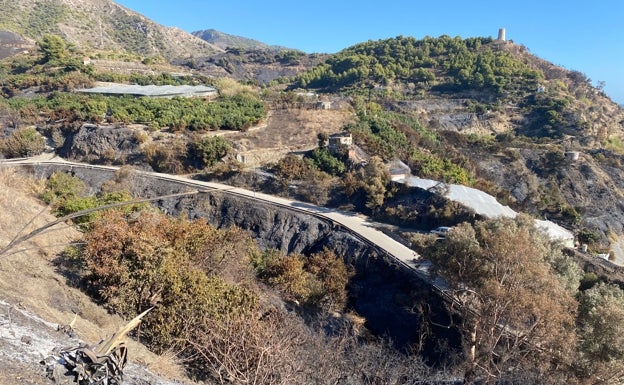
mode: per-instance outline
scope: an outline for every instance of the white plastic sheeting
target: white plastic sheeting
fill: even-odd
[[[396,181],[400,183],[405,183],[409,186],[443,193],[446,198],[462,205],[472,210],[477,214],[487,218],[491,218],[504,217],[513,218],[518,214],[509,207],[501,204],[492,196],[482,191],[466,186],[454,184],[445,184],[434,180],[412,177]],[[540,220],[536,220],[536,226],[542,229],[548,234],[551,239],[560,241],[567,247],[574,247],[574,237],[573,233],[558,225],[550,221]]]

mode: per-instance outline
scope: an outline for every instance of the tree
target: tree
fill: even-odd
[[[40,51],[43,55],[43,63],[51,62],[55,62],[59,61],[65,57],[67,53],[65,43],[60,36],[48,34],[43,37],[42,40],[37,43]]]
[[[322,289],[314,301],[322,304],[329,309],[334,309],[340,311],[344,309],[347,297],[346,289],[350,273],[342,258],[329,249],[324,248],[323,251],[309,256],[306,262],[306,269],[314,275],[320,281]]]
[[[220,160],[230,153],[231,149],[231,145],[226,140],[219,136],[206,136],[192,145],[193,153],[194,157],[198,160],[201,167],[212,167]]]
[[[579,294],[579,307],[580,355],[578,362],[579,372],[583,373],[583,377],[599,379],[600,383],[611,384],[619,384],[624,378],[624,291],[617,286],[611,284],[599,283],[593,287]]]
[[[284,257],[274,250],[266,251],[254,261],[254,265],[260,278],[270,285],[279,289],[284,295],[301,303],[327,309],[340,311],[344,309],[346,302],[346,289],[350,273],[342,258],[325,247],[322,252],[312,254],[308,256],[293,254]]]
[[[380,157],[372,157],[367,165],[363,168],[363,187],[366,192],[366,207],[370,209],[374,209],[382,206],[386,197],[388,190],[388,186],[391,178],[390,173]]]
[[[552,246],[547,237],[538,230],[530,218],[519,215],[516,219],[502,219],[477,222],[474,227],[466,223],[458,225],[449,232],[444,242],[439,242],[431,258],[441,275],[447,280],[451,294],[458,305],[462,320],[460,326],[465,359],[465,377],[468,382],[477,380],[483,383],[490,383],[523,373],[533,373],[547,381],[547,375],[564,375],[564,371],[553,371],[556,366],[569,363],[575,339],[575,317],[576,301],[565,285],[564,280],[558,279],[548,261]]]
[[[306,156],[309,157],[318,169],[326,172],[331,175],[338,176],[343,174],[346,172],[347,168],[343,160],[333,154],[326,148],[315,148],[310,154]]]
[[[319,132],[317,135],[318,143],[318,147],[322,149],[327,147],[329,142],[329,135],[325,132]]]
[[[278,177],[288,180],[299,180],[308,178],[312,178],[315,170],[315,168],[310,159],[302,159],[302,158],[292,154],[287,154],[286,156],[279,160],[275,168],[275,172]]]

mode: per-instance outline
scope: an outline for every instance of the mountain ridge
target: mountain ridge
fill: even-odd
[[[88,53],[94,51],[112,51],[123,50],[143,57],[154,56],[161,56],[168,60],[178,57],[187,57],[195,55],[210,54],[223,50],[176,27],[165,27],[138,13],[109,0],[86,1],[82,0],[51,0],[47,1],[25,0],[18,3],[4,1],[4,10],[0,17],[0,29],[16,33],[34,40],[39,40],[46,34],[56,34],[62,36],[67,42]]]
[[[192,32],[193,35],[202,39],[224,50],[230,48],[277,51],[285,49],[292,49],[286,47],[267,44],[255,39],[246,37],[228,34],[211,28],[212,29],[200,30]]]

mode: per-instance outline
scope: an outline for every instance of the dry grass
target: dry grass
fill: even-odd
[[[227,134],[227,139],[232,142],[236,152],[245,157],[248,166],[259,166],[277,161],[290,152],[305,151],[318,147],[318,134],[322,132],[329,134],[337,133],[343,130],[346,124],[353,122],[353,114],[348,110],[322,110],[286,109],[271,111],[266,125],[256,129],[252,128],[247,132]]]
[[[233,79],[225,77],[215,79],[215,85],[219,92],[221,96],[230,97],[242,93],[254,93],[254,88],[248,85],[244,85]]]
[[[28,195],[36,196],[42,191],[45,186],[45,181],[26,176],[22,174],[13,168],[0,167],[0,186],[4,190],[9,188]]]
[[[71,242],[81,238],[81,233],[66,224],[61,224],[19,245],[0,257],[0,300],[22,307],[49,322],[61,325],[68,325],[77,313],[74,328],[78,336],[88,344],[94,344],[111,335],[124,321],[118,317],[109,314],[78,289],[68,286],[66,278],[57,271],[54,260],[59,252]],[[35,197],[43,185],[42,181],[32,179],[10,169],[0,169],[0,248],[5,247],[16,235],[25,234],[55,219],[48,211],[46,206]],[[143,363],[153,372],[175,380],[184,380],[184,373],[172,355],[156,356],[136,342],[129,341],[130,359],[138,363]]]

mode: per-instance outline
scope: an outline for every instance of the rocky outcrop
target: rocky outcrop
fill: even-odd
[[[594,150],[578,153],[578,160],[554,149],[532,149],[508,148],[499,156],[482,159],[479,164],[481,170],[489,180],[509,192],[514,200],[511,205],[517,210],[545,217],[570,228],[589,228],[601,234],[603,247],[607,247],[624,232],[624,173],[620,170],[624,160],[622,156],[606,150]]]
[[[134,130],[126,127],[119,127],[108,125],[103,125],[83,124],[79,130],[67,138],[59,153],[62,157],[80,162],[99,164],[107,163],[112,164],[131,164],[140,165],[144,163],[144,157],[140,147],[139,141]]]

